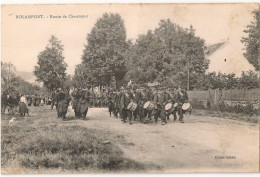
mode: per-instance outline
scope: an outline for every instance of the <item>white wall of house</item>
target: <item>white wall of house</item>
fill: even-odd
[[[227,42],[215,52],[210,56],[208,56],[208,58],[210,61],[209,67],[207,71],[209,72],[213,72],[215,71],[216,73],[221,72],[221,73],[230,74],[234,73],[238,76],[240,76],[243,70],[244,71],[254,70],[253,64],[252,66],[245,57],[237,51],[236,50],[229,42]]]

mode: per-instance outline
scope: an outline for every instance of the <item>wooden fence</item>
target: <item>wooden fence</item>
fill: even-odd
[[[258,88],[259,89],[243,90],[236,89],[230,90],[223,90],[215,89],[217,90],[198,91],[188,91],[189,100],[193,101],[198,100],[208,100],[209,102],[213,102],[216,104],[220,101],[238,101],[255,102],[259,102],[260,98],[260,89]]]

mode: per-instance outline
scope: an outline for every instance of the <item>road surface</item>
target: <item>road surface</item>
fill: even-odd
[[[161,166],[164,172],[255,172],[259,171],[259,124],[249,123],[240,121],[202,116],[190,116],[184,118],[185,123],[173,122],[172,119],[165,125],[152,123],[146,124],[142,124],[139,122],[135,122],[131,125],[122,122],[114,117],[110,117],[107,108],[90,108],[87,116],[90,120],[74,120],[70,123],[90,128],[100,129],[114,132],[123,135],[128,143],[128,146],[119,145],[124,152],[125,156],[139,162],[148,163],[153,163]],[[73,116],[73,110],[69,109],[67,116]]]

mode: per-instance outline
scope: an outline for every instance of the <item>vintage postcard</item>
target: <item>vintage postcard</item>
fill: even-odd
[[[258,3],[183,4],[88,4],[2,5],[1,58],[1,174],[78,174],[101,173],[168,173],[223,172],[259,172],[259,153],[260,77],[260,8]]]

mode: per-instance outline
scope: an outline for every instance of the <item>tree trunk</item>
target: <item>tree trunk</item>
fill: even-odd
[[[116,88],[118,91],[123,84],[123,80],[121,79],[116,78]]]

